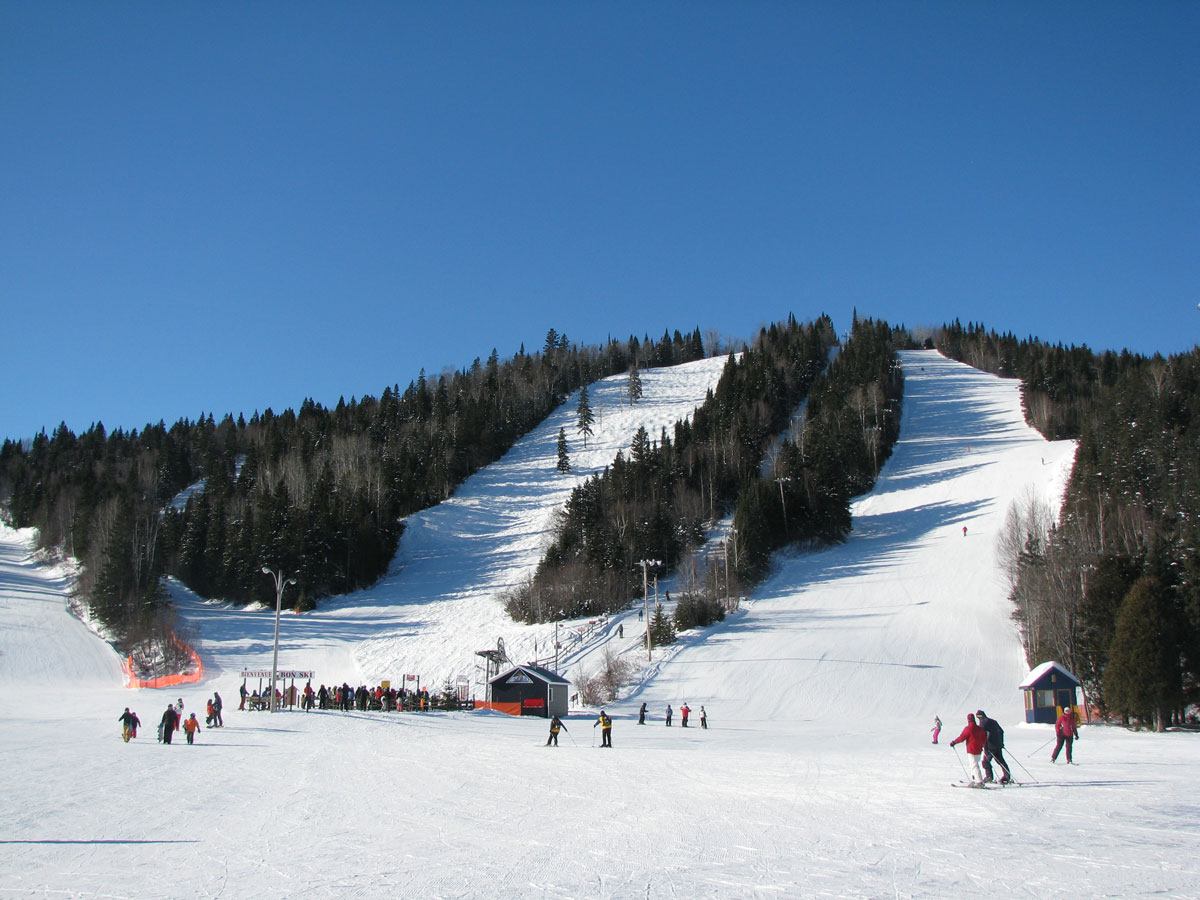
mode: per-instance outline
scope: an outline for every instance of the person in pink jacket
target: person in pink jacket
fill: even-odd
[[[973,772],[970,783],[982,785],[983,779],[982,771],[980,766],[981,756],[986,746],[987,736],[986,731],[976,723],[974,714],[970,713],[967,716],[967,723],[960,735],[950,742],[950,746],[954,747],[959,743],[965,743],[968,756],[971,762]]]

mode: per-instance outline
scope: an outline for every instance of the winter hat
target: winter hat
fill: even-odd
[[[977,710],[975,715],[979,718],[986,718],[986,716],[983,710]]]
[[[975,717],[974,714],[968,713],[967,716],[968,721],[973,722],[975,721]]]

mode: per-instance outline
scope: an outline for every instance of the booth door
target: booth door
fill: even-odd
[[[1058,697],[1058,706],[1065,710],[1074,706],[1074,691],[1061,689],[1057,691]]]

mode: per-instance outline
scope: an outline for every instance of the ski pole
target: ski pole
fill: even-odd
[[[963,772],[964,776],[967,780],[970,780],[970,776],[961,758],[956,745],[952,744],[952,749],[953,747],[957,759]]]
[[[578,746],[573,737],[564,724],[561,729],[567,733],[569,738],[572,740],[573,745]]]
[[[1021,762],[1019,758],[1014,755],[1014,760],[1029,777],[1033,783],[1039,783],[1038,781]]]
[[[1034,750],[1027,754],[1027,758],[1032,758],[1036,754],[1040,752],[1052,742],[1056,739],[1052,737],[1052,738],[1044,743]]]

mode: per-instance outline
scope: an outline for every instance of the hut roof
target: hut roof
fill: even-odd
[[[1052,671],[1056,671],[1064,675],[1077,686],[1082,684],[1076,676],[1060,664],[1054,661],[1047,661],[1034,668],[1019,687],[1021,689],[1027,689],[1031,688]]]

